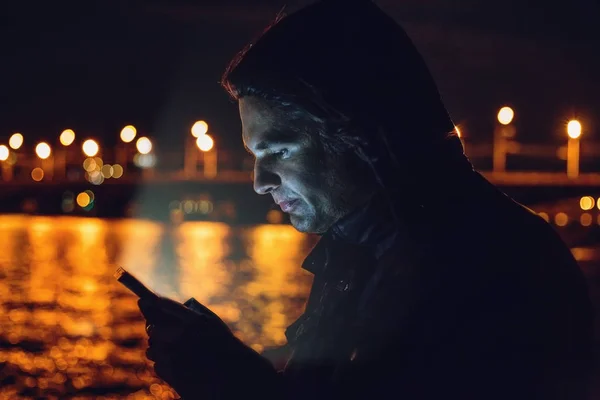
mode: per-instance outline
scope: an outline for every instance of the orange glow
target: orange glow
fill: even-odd
[[[198,137],[196,141],[196,145],[200,150],[205,152],[209,151],[213,148],[214,144],[214,140],[208,135],[203,135],[199,137]]]
[[[42,168],[37,167],[33,169],[31,173],[31,176],[33,180],[38,182],[42,180],[44,176],[44,172]]]
[[[575,120],[572,120],[568,122],[567,127],[567,133],[570,139],[578,139],[581,135],[582,131],[582,127],[579,121]]]
[[[136,136],[137,132],[136,128],[132,125],[126,125],[121,131],[120,136],[121,140],[125,143],[129,143],[133,141]]]
[[[191,133],[194,137],[198,138],[203,135],[207,134],[208,130],[208,125],[205,121],[201,120],[200,121],[196,121],[193,125],[191,129]]]
[[[83,165],[84,170],[90,172],[98,169],[99,167],[94,159],[94,158],[89,157],[84,160]]]
[[[508,125],[513,121],[514,117],[514,111],[512,108],[508,107],[502,107],[499,111],[498,115],[497,117],[499,122],[503,125]]]
[[[51,150],[50,146],[46,143],[45,142],[41,142],[39,143],[38,143],[35,149],[36,155],[41,159],[47,159],[51,154]]]
[[[6,161],[8,158],[10,154],[10,152],[7,146],[4,145],[0,145],[0,161]]]
[[[0,307],[5,311],[0,317],[5,319],[0,337],[10,345],[0,348],[0,361],[15,367],[8,370],[8,378],[18,378],[2,387],[0,396],[32,386],[42,389],[48,385],[58,398],[67,398],[75,387],[83,389],[121,386],[135,398],[176,399],[176,393],[156,376],[144,354],[147,344],[144,321],[138,309],[135,295],[109,278],[117,265],[124,265],[149,286],[161,294],[181,301],[193,296],[221,316],[252,347],[257,350],[284,342],[283,329],[301,313],[312,277],[298,267],[309,249],[307,237],[288,226],[267,225],[254,228],[232,228],[224,224],[204,222],[185,222],[178,227],[142,220],[105,220],[94,218],[21,216],[0,216],[3,238],[0,242],[0,257],[6,261],[0,285]],[[23,275],[23,266],[11,261],[23,259],[23,249],[27,249],[27,273]],[[39,352],[19,344],[29,342],[42,343]],[[201,209],[209,200],[196,198],[192,201]],[[239,238],[239,249],[233,246],[232,236]],[[108,398],[126,398],[116,393],[104,396]],[[231,255],[239,250],[243,254],[241,259]],[[28,308],[33,302],[40,307]]]
[[[585,211],[586,211],[590,210],[594,208],[594,204],[595,202],[593,197],[589,196],[585,196],[580,199],[580,208]]]
[[[59,139],[62,145],[67,146],[71,145],[74,142],[75,138],[75,132],[71,129],[65,129],[61,134]]]
[[[580,220],[581,225],[586,227],[591,225],[593,221],[593,219],[592,215],[588,213],[585,213],[581,215]]]
[[[20,148],[23,145],[24,139],[23,135],[20,133],[15,133],[10,137],[9,141],[9,145],[12,149],[16,150]]]
[[[145,155],[145,154],[149,154],[152,150],[152,143],[150,139],[146,137],[141,137],[137,140],[136,145],[136,147],[139,153]]]
[[[569,221],[568,215],[562,212],[555,214],[555,224],[558,226],[563,227],[567,225]]]
[[[91,201],[91,199],[88,193],[84,192],[82,192],[77,195],[76,201],[79,206],[83,208],[89,205]]]
[[[115,164],[111,167],[113,167],[113,170],[112,177],[116,179],[120,178],[123,176],[124,170],[123,172],[123,167],[119,164]]]
[[[113,167],[109,164],[104,164],[101,169],[102,176],[105,178],[111,178],[113,174]]]
[[[539,216],[543,218],[546,222],[549,222],[549,216],[548,214],[544,212],[541,212],[537,214],[539,215]]]
[[[85,140],[82,146],[83,153],[88,157],[93,157],[97,155],[99,151],[99,146],[97,142],[91,139]]]

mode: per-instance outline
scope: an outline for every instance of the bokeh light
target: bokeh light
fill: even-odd
[[[512,121],[514,117],[514,111],[512,108],[508,107],[502,107],[499,111],[499,112],[497,117],[499,122],[504,125],[509,125]]]
[[[82,146],[82,149],[85,155],[89,157],[93,157],[97,155],[99,151],[99,146],[97,142],[91,139],[85,140]]]
[[[65,129],[61,134],[59,138],[60,141],[62,145],[67,146],[71,145],[74,141],[75,139],[75,132],[71,129]]]
[[[104,181],[104,177],[100,171],[96,170],[93,171],[88,173],[88,178],[89,182],[95,185],[99,185],[103,183]]]
[[[137,132],[136,128],[132,125],[127,125],[121,130],[120,135],[121,140],[125,143],[129,143],[133,141],[136,136]]]
[[[150,168],[155,166],[156,164],[156,157],[152,154],[139,154],[139,153],[135,155],[133,160],[135,165],[140,168]]]
[[[150,139],[146,137],[141,137],[137,140],[136,145],[136,147],[139,153],[142,154],[147,154],[151,152],[152,150],[152,143]]]
[[[83,208],[88,206],[91,202],[91,199],[88,193],[84,192],[82,192],[77,195],[76,201],[79,206]]]
[[[581,136],[582,128],[582,127],[579,121],[575,120],[572,120],[568,122],[567,127],[567,132],[568,136],[572,139],[577,139]]]
[[[17,150],[18,149],[23,145],[24,139],[23,135],[20,133],[15,133],[10,137],[9,142],[9,146],[13,149]]]
[[[7,146],[3,145],[0,145],[0,161],[5,161],[9,158],[10,152]]]
[[[109,164],[104,164],[101,169],[101,173],[105,179],[111,178],[113,174],[113,167]]]
[[[196,144],[198,148],[202,151],[206,152],[211,150],[214,146],[214,142],[212,138],[208,135],[203,135],[199,137],[198,137],[196,141]]]
[[[34,181],[38,182],[42,180],[44,176],[44,172],[42,168],[37,167],[33,169],[31,173],[31,176]]]
[[[558,226],[563,227],[567,225],[569,220],[568,215],[562,212],[560,212],[555,215],[555,224]]]
[[[93,157],[89,157],[84,160],[83,165],[84,170],[88,171],[86,172],[90,172],[92,171],[97,170],[97,166],[96,162]]]
[[[593,197],[589,196],[585,196],[580,199],[580,208],[585,211],[593,209],[595,201]]]
[[[588,213],[585,213],[580,216],[580,222],[582,226],[586,226],[586,227],[591,225],[593,221],[593,219],[592,215]]]
[[[44,142],[39,142],[41,143],[38,143],[35,149],[35,151],[37,155],[40,159],[46,159],[50,156],[51,152],[51,148],[48,144]]]
[[[204,121],[203,120],[199,120],[194,123],[191,129],[191,135],[197,138],[201,136],[206,134],[208,131],[208,124]]]
[[[123,167],[119,164],[115,164],[111,167],[113,167],[112,177],[116,179],[120,178],[122,177],[124,172]]]

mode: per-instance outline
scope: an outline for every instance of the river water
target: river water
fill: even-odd
[[[264,225],[245,228],[233,228],[224,224],[205,222],[188,222],[178,225],[168,225],[142,220],[106,220],[90,218],[48,217],[11,215],[0,217],[0,399],[173,399],[176,394],[153,374],[150,362],[145,359],[146,337],[143,320],[138,310],[135,297],[114,280],[113,274],[119,265],[125,267],[160,294],[182,301],[192,296],[218,313],[239,337],[258,351],[285,343],[284,329],[301,314],[313,277],[299,267],[315,241],[314,237],[301,234],[288,225]],[[595,288],[599,284],[594,266],[600,254],[596,247],[573,249],[594,289],[592,295],[598,297]]]

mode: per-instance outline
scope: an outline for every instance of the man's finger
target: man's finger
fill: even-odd
[[[139,299],[137,303],[140,310],[147,321],[155,321],[159,319],[160,310],[155,302],[145,299]]]
[[[182,304],[174,300],[164,297],[160,297],[156,304],[164,314],[178,319],[185,322],[189,322],[193,320],[197,317],[197,313],[194,312]]]

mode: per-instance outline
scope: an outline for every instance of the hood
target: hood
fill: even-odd
[[[471,167],[464,155],[462,143],[455,133],[455,127],[441,99],[436,85],[423,59],[402,27],[369,0],[321,0],[290,15],[279,18],[254,42],[247,46],[230,65],[224,76],[244,75],[246,80],[255,80],[255,86],[272,90],[279,99],[299,97],[315,105],[314,109],[328,117],[334,115],[348,119],[361,135],[362,158],[367,158],[384,187],[392,187],[400,174],[420,180],[420,176],[459,165],[465,168]]]
[[[367,161],[384,193],[394,206],[408,202],[419,205],[423,197],[434,194],[431,183],[457,171],[472,172],[472,166],[464,154],[462,143],[455,132],[455,127],[443,103],[436,85],[423,59],[402,27],[369,0],[322,0],[288,16],[280,17],[254,42],[247,46],[229,66],[225,74],[224,85],[231,93],[237,76],[242,78],[246,85],[256,87],[280,100],[293,102],[295,97],[302,97],[302,104],[315,105],[309,110],[325,118],[342,119],[350,122],[359,137],[357,149],[360,157]]]

